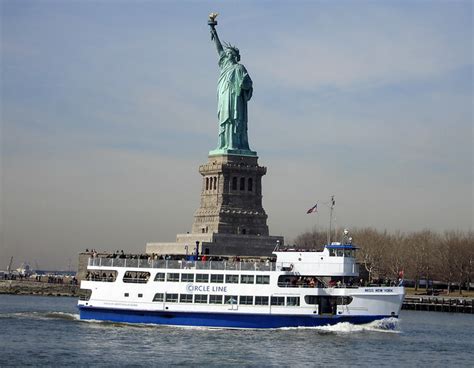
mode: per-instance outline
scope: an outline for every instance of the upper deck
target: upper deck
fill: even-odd
[[[138,268],[143,269],[147,268],[158,269],[180,269],[215,270],[252,271],[276,271],[276,261],[260,261],[250,260],[246,261],[220,260],[187,260],[183,259],[177,260],[147,259],[125,258],[90,257],[88,263],[88,268]]]
[[[150,269],[197,270],[242,271],[268,272],[274,271],[292,274],[324,276],[358,276],[358,267],[354,255],[355,248],[351,246],[330,245],[325,247],[323,251],[288,249],[275,249],[276,259],[262,258],[241,259],[237,257],[212,257],[204,256],[196,261],[193,256],[185,258],[179,255],[180,259],[156,259],[152,257],[143,258],[139,256],[118,257],[120,256],[107,257],[99,256],[88,258],[88,269],[116,269],[120,268],[135,269]]]

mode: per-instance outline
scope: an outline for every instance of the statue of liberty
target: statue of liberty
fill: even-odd
[[[219,137],[217,150],[211,152],[220,153],[234,151],[237,153],[245,153],[253,155],[257,153],[250,151],[248,140],[247,129],[248,116],[247,107],[247,102],[251,99],[253,90],[252,81],[245,67],[239,63],[240,59],[240,54],[238,48],[227,43],[221,44],[215,28],[216,23],[215,19],[218,14],[210,13],[208,25],[209,24],[211,28],[211,38],[215,43],[219,57],[218,63],[220,70],[217,89],[218,105]]]

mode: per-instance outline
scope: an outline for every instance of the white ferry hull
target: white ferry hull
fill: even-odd
[[[237,313],[176,312],[160,311],[135,310],[102,308],[91,307],[80,307],[80,318],[84,320],[91,320],[106,321],[118,323],[131,323],[154,324],[172,326],[192,326],[218,328],[253,329],[268,328],[301,327],[314,327],[319,326],[332,325],[343,322],[348,322],[354,324],[365,324],[377,320],[393,317],[399,317],[396,315],[330,315],[326,316],[314,315],[273,315]]]

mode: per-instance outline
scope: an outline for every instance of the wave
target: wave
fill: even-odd
[[[80,320],[79,314],[68,313],[62,312],[35,312],[37,311],[31,312],[24,312],[2,313],[0,315],[0,319],[24,319],[45,320],[56,319],[76,321],[74,320]]]

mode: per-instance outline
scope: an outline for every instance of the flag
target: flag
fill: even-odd
[[[334,196],[332,196],[331,199],[331,208],[333,208],[334,207],[336,203],[335,202]]]
[[[314,206],[307,210],[307,214],[310,214],[314,212],[317,212],[317,202]]]

